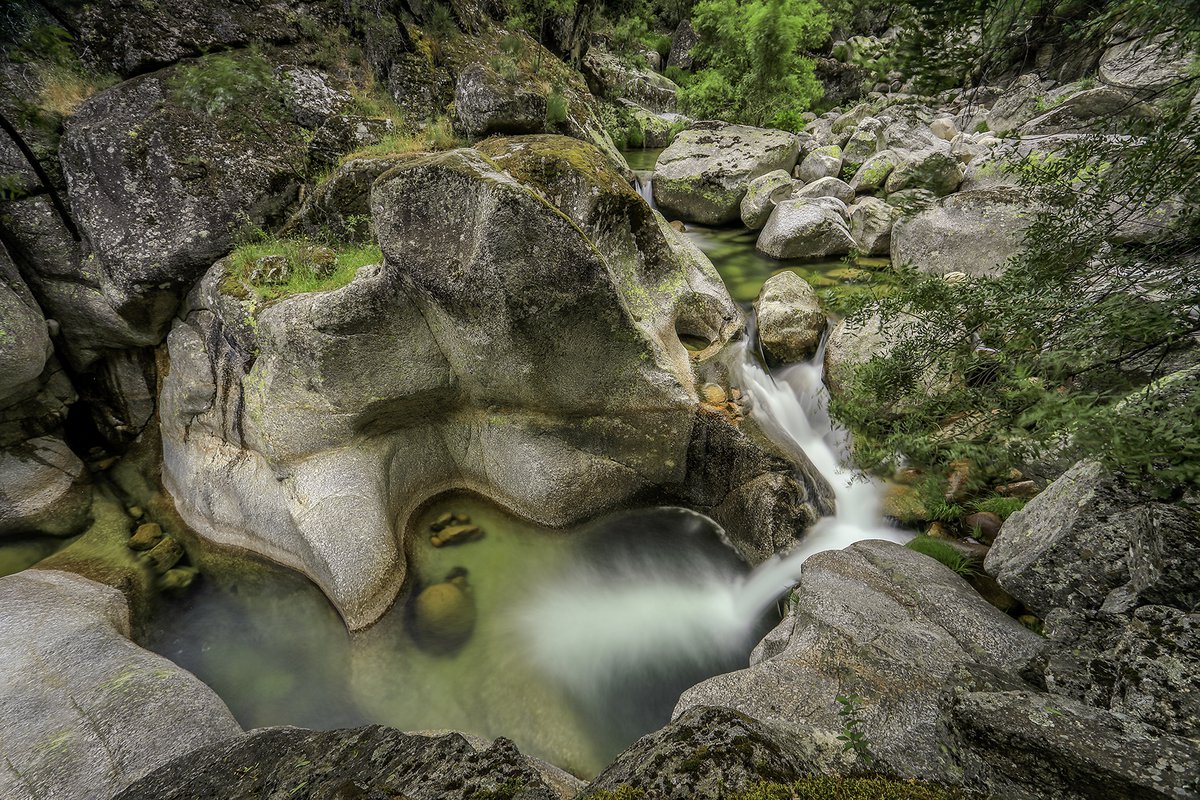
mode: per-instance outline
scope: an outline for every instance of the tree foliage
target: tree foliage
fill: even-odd
[[[1022,250],[1000,276],[949,283],[941,277],[902,271],[901,289],[879,302],[880,313],[904,341],[889,355],[875,357],[857,373],[833,408],[857,433],[857,456],[863,465],[880,469],[906,463],[943,470],[952,459],[967,458],[981,471],[1002,480],[1012,467],[1052,475],[1078,457],[1095,457],[1166,496],[1200,484],[1200,215],[1200,115],[1195,99],[1200,83],[1194,73],[1152,97],[1156,112],[1151,120],[1126,120],[1120,138],[1084,129],[1072,145],[1049,156],[1027,159],[1014,168],[1034,213]],[[1178,51],[1195,53],[1200,42],[1200,18],[1181,8],[1149,18],[1142,3],[1106,7],[1102,15],[1078,25],[1079,36],[1096,36],[1098,26],[1128,29],[1134,23],[1147,35],[1168,30]],[[979,27],[995,21],[983,14]]]
[[[829,34],[830,22],[818,0],[703,0],[696,6],[692,20],[701,38],[694,52],[706,67],[695,74],[681,93],[681,104],[686,112],[696,117],[713,117],[755,125],[769,125],[797,131],[801,126],[800,114],[822,95],[822,87],[813,74],[813,62],[801,52],[822,44]]]

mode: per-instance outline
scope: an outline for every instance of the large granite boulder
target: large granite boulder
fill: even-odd
[[[1002,271],[1006,261],[1020,251],[1033,211],[1024,195],[1015,189],[996,188],[956,193],[896,222],[891,234],[891,260],[894,265],[908,264],[923,272],[934,274],[961,272],[975,276],[994,275]]]
[[[130,610],[120,591],[74,574],[53,570],[32,569],[0,579],[0,661],[5,667],[0,673],[0,754],[6,767],[0,771],[0,795],[9,800],[44,800],[48,798],[107,798],[157,767],[196,748],[242,733],[223,701],[193,675],[130,642]]]
[[[804,279],[789,270],[772,276],[765,282],[755,303],[755,308],[759,339],[768,352],[783,362],[796,362],[808,359],[815,353],[826,327],[827,319],[814,290]]]
[[[1118,612],[1146,603],[1166,603],[1189,609],[1200,601],[1200,540],[1194,535],[1200,523],[1200,509],[1191,504],[1158,502],[1135,494],[1116,476],[1096,462],[1079,462],[1035,497],[1028,505],[1008,518],[987,556],[985,566],[1004,588],[1041,616],[1055,609]]]
[[[490,743],[453,732],[427,735],[406,733],[378,725],[354,729],[319,731],[283,727],[258,729],[246,735],[213,743],[161,766],[115,796],[114,800],[186,800],[201,797],[231,800],[292,800],[299,796],[314,798],[410,798],[414,800],[477,800],[481,798],[510,798],[514,800],[568,800],[576,794],[582,783],[561,770],[521,754],[513,743],[502,738]]]
[[[67,123],[61,153],[73,217],[85,239],[78,270],[112,312],[89,327],[86,320],[63,316],[63,328],[73,360],[85,368],[103,347],[124,348],[158,344],[165,334],[180,298],[215,260],[230,251],[238,227],[278,222],[304,180],[307,146],[301,126],[285,111],[283,82],[257,71],[271,68],[246,56],[245,63],[220,53],[121,83],[85,101]],[[241,89],[259,96],[239,96],[214,109],[205,80],[208,59],[228,59],[257,77]],[[124,331],[109,324],[114,317],[124,323]],[[52,305],[46,310],[59,319],[58,309]]]
[[[649,69],[635,67],[613,54],[593,46],[584,57],[583,72],[592,93],[596,96],[613,101],[628,100],[652,112],[674,112],[679,88],[675,83],[661,74]]]
[[[62,439],[66,414],[76,395],[53,354],[48,323],[5,249],[0,244],[0,536],[38,533],[62,536],[75,534],[87,523],[90,507],[91,491],[84,466]]]
[[[842,149],[837,145],[821,146],[807,153],[798,165],[795,171],[796,177],[805,184],[829,177],[836,178],[841,172],[843,162],[842,155]]]
[[[390,606],[405,576],[403,541],[409,514],[432,495],[453,488],[474,490],[539,523],[561,527],[644,497],[671,498],[713,514],[747,558],[758,561],[799,533],[829,507],[828,489],[809,466],[792,467],[743,434],[719,434],[732,421],[702,416],[693,365],[713,359],[741,328],[740,313],[709,262],[647,205],[597,149],[567,137],[544,136],[490,141],[472,149],[411,157],[380,176],[371,191],[372,222],[385,258],[339,289],[287,297],[263,306],[240,283],[229,260],[218,262],[202,280],[168,341],[171,367],[163,387],[164,479],[186,521],[210,541],[242,547],[303,571],[325,591],[352,627],[368,625]],[[698,442],[730,441],[728,456],[748,469],[702,463]],[[706,344],[690,352],[680,339]]]
[[[753,179],[777,170],[792,171],[798,157],[798,143],[794,135],[781,131],[707,121],[698,123],[678,135],[673,143],[658,158],[655,169],[653,190],[655,201],[666,215],[711,226],[739,220],[741,202]]]
[[[885,187],[888,194],[913,189],[925,189],[939,196],[944,196],[956,190],[963,179],[964,170],[958,159],[945,150],[928,150],[906,153],[888,176]]]
[[[862,254],[873,256],[886,255],[890,252],[891,235],[894,224],[903,214],[901,209],[878,198],[864,196],[848,208],[849,229],[857,250]]]
[[[788,172],[780,169],[761,176],[750,182],[747,192],[740,205],[740,217],[744,225],[751,230],[759,230],[764,226],[778,203],[791,197],[796,187],[796,183]]]
[[[776,206],[756,242],[756,250],[775,259],[820,258],[848,254],[855,244],[848,229],[845,217],[819,199],[806,198],[783,201]]]
[[[992,685],[967,685],[955,691],[948,704],[948,728],[952,735],[957,769],[986,796],[1030,800],[1051,797],[1062,800],[1106,800],[1110,798],[1145,798],[1149,800],[1182,800],[1200,793],[1200,746],[1193,740],[1167,734],[1129,718],[1066,698],[1035,691],[1031,687]]]
[[[1020,128],[1020,134],[1025,137],[1044,136],[1066,133],[1093,134],[1116,132],[1128,126],[1129,120],[1152,118],[1155,112],[1148,104],[1138,101],[1134,95],[1123,90],[1104,86],[1079,91],[1059,100],[1045,112],[1023,124]]]
[[[491,134],[541,133],[547,126],[547,96],[522,82],[506,79],[486,64],[472,64],[460,72],[457,79],[454,104],[457,128],[464,134],[471,137],[482,137]]]
[[[857,170],[850,180],[849,184],[856,193],[871,193],[884,189],[887,179],[900,161],[900,157],[894,152],[890,150],[883,150],[867,158]]]
[[[844,723],[836,696],[856,694],[860,698],[858,714],[875,758],[874,768],[904,776],[941,781],[948,777],[948,761],[943,745],[941,698],[944,684],[957,665],[978,665],[1012,674],[1044,647],[1042,639],[990,605],[963,579],[933,559],[893,543],[864,540],[842,551],[821,552],[808,560],[790,600],[788,615],[755,651],[749,669],[711,678],[682,693],[676,715],[695,707],[716,705],[732,708],[768,724],[799,729],[813,742],[841,733]],[[836,769],[836,762],[825,761],[825,769]]]
[[[700,41],[700,35],[695,29],[689,18],[685,17],[678,24],[672,36],[672,42],[666,65],[668,67],[678,67],[684,70],[691,70],[694,65],[694,57],[691,52]]]
[[[310,33],[314,25],[337,25],[341,5],[331,2],[301,2],[285,0],[249,4],[224,0],[199,4],[178,0],[144,3],[127,0],[102,0],[83,4],[64,0],[52,0],[44,4],[53,10],[54,17],[70,30],[87,58],[100,67],[126,75],[133,75],[192,56],[255,42],[291,43]]]
[[[843,754],[841,745],[832,734],[799,735],[786,727],[772,725],[724,707],[692,707],[677,716],[668,726],[646,735],[625,750],[586,787],[579,800],[604,792],[638,791],[663,800],[716,800],[749,791],[762,782],[790,783],[831,764],[850,768],[853,759]]]

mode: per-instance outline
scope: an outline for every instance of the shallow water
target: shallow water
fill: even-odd
[[[740,225],[714,228],[687,222],[685,233],[712,261],[734,299],[743,304],[752,303],[757,297],[764,282],[773,275],[785,271],[794,272],[812,285],[828,308],[836,309],[841,301],[863,293],[882,294],[890,290],[888,258],[844,258],[809,261],[780,261],[761,254],[754,248],[758,233]],[[653,207],[652,190],[653,171],[661,149],[627,150],[622,154],[637,176],[639,193]]]
[[[716,526],[705,517],[679,509],[653,509],[620,513],[565,533],[530,525],[477,498],[461,495],[440,499],[421,516],[419,530],[446,510],[466,514],[486,532],[482,540],[435,549],[423,533],[412,545],[414,587],[381,622],[364,632],[350,635],[317,589],[280,569],[220,582],[204,581],[198,590],[158,613],[144,644],[196,673],[219,693],[245,727],[286,724],[323,728],[377,722],[408,730],[455,729],[487,737],[507,736],[524,749],[584,776],[592,775],[639,735],[666,724],[680,691],[703,678],[746,665],[749,650],[777,617],[769,613],[717,647],[698,648],[686,659],[671,658],[673,648],[665,644],[636,658],[610,658],[587,647],[596,623],[631,629],[648,626],[647,614],[661,613],[669,625],[670,609],[655,610],[655,603],[592,604],[598,618],[572,618],[552,627],[547,621],[563,599],[585,595],[597,587],[729,585],[748,570],[719,540]],[[411,599],[427,584],[439,582],[454,568],[465,568],[477,617],[473,633],[459,651],[445,656],[422,649],[411,633]],[[602,662],[603,679],[573,680]]]

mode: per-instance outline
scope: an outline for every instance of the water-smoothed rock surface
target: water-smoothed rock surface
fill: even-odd
[[[790,541],[830,506],[829,489],[808,465],[793,467],[723,416],[701,413],[693,365],[712,359],[741,328],[741,315],[709,262],[642,201],[597,149],[569,138],[545,136],[488,141],[478,148],[415,156],[379,176],[370,193],[372,220],[385,258],[342,288],[260,304],[221,260],[203,278],[168,341],[171,366],[162,394],[165,481],[185,519],[207,540],[247,548],[312,576],[354,628],[371,623],[391,604],[405,576],[404,525],[411,511],[430,495],[453,487],[477,491],[542,524],[561,526],[643,499],[680,502],[715,516],[747,559],[759,560]],[[689,352],[679,337],[711,343],[700,352]]]
[[[819,553],[808,560],[790,601],[788,615],[755,652],[749,669],[712,678],[682,693],[676,715],[694,707],[710,705],[730,707],[769,724],[813,731],[809,738],[839,735],[844,725],[835,696],[856,694],[861,698],[859,714],[878,767],[905,776],[944,781],[947,771],[939,705],[944,683],[955,664],[977,664],[1013,674],[1043,647],[1042,639],[987,603],[967,582],[935,560],[893,543],[865,540],[844,550]],[[824,768],[835,769],[838,762],[827,757]]]
[[[107,798],[155,768],[194,749],[242,733],[230,712],[216,694],[191,674],[130,641],[130,612],[125,597],[116,589],[68,572],[34,569],[0,579],[0,708],[0,795],[8,800],[77,800],[81,798]]]
[[[1027,198],[1018,190],[1009,187],[956,193],[895,222],[891,232],[890,248],[892,264],[910,265],[920,271],[933,274],[960,272],[976,276],[995,275],[1002,271],[1006,261],[1020,251],[1025,231],[1031,222],[1033,213]]]

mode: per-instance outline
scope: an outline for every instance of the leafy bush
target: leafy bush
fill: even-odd
[[[278,78],[272,65],[260,52],[253,48],[243,53],[219,53],[181,62],[167,81],[168,91],[175,102],[198,113],[223,117],[233,114],[246,118],[254,115],[275,120],[283,113],[283,85]]]
[[[853,752],[859,762],[868,765],[875,759],[870,748],[870,743],[863,729],[864,723],[860,715],[860,698],[857,694],[844,695],[838,694],[835,699],[840,707],[838,714],[842,720],[843,728],[837,739],[843,742],[843,752]]]
[[[715,118],[755,125],[771,125],[798,129],[799,118],[824,92],[813,71],[813,62],[799,53],[822,43],[829,33],[829,20],[816,0],[702,0],[696,7],[693,20],[701,38],[695,52],[707,66],[682,88],[679,101],[684,111],[694,117]]]
[[[950,569],[965,578],[978,574],[978,565],[976,560],[961,553],[946,541],[927,536],[917,536],[905,546],[910,549],[937,560]]]

